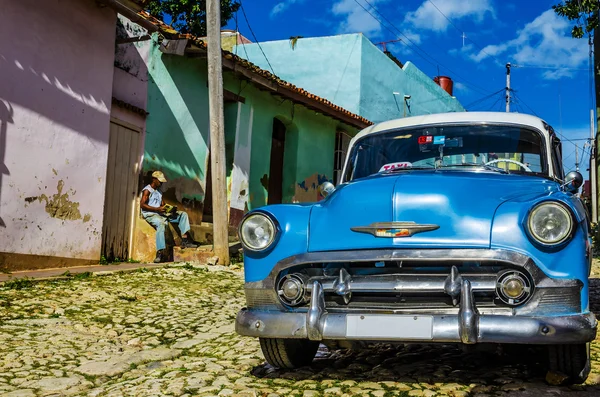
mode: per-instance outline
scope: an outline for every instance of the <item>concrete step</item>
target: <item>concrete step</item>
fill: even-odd
[[[179,247],[173,247],[173,262],[196,262],[205,263],[210,262],[209,260],[215,256],[211,245],[211,249],[201,248],[194,249],[188,248],[183,249]]]

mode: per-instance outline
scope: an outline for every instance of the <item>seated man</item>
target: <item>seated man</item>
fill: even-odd
[[[167,260],[165,237],[165,229],[167,222],[178,224],[183,242],[182,243],[182,248],[197,248],[198,245],[193,242],[189,235],[190,226],[188,216],[186,212],[178,211],[171,215],[167,215],[165,205],[160,188],[161,184],[167,182],[164,174],[160,171],[156,171],[152,173],[152,182],[142,189],[142,196],[140,204],[142,215],[146,221],[156,229],[156,245],[157,253],[154,262],[159,263]]]

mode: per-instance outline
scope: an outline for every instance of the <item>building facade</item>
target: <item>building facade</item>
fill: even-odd
[[[438,113],[464,111],[463,107],[457,99],[450,95],[412,63],[408,62],[401,66],[376,47],[361,33],[325,37],[301,38],[292,43],[288,40],[274,41],[250,44],[246,43],[235,46],[233,52],[267,70],[272,67],[275,74],[288,81],[374,122],[379,122],[401,117]]]
[[[0,46],[0,68],[1,72],[0,97],[0,268],[16,269],[32,266],[61,266],[99,261],[101,250],[109,144],[113,84],[116,11],[91,0],[53,0],[47,1],[24,0],[3,2],[0,14],[0,32],[5,39]],[[23,29],[23,21],[27,21],[27,28]]]

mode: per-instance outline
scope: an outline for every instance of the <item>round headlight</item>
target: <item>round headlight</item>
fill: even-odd
[[[276,233],[276,228],[274,222],[267,216],[261,213],[257,213],[247,217],[243,222],[240,228],[240,235],[241,241],[249,250],[260,251],[266,249],[273,243]]]
[[[555,245],[563,242],[568,239],[572,231],[573,224],[570,212],[563,205],[553,202],[546,202],[536,206],[530,213],[528,221],[528,227],[532,236],[541,243],[548,245]]]

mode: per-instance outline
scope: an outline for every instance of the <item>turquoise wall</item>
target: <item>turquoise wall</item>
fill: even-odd
[[[333,179],[333,156],[336,130],[342,129],[353,135],[358,131],[329,117],[259,89],[251,83],[238,79],[234,74],[226,72],[224,76],[224,88],[243,97],[245,103],[225,102],[225,137],[228,180],[230,184],[236,146],[246,146],[250,141],[251,151],[248,179],[249,185],[248,209],[257,208],[266,204],[272,133],[274,118],[279,118],[287,127],[284,157],[283,202],[317,200],[318,181]],[[143,175],[158,169],[164,172],[169,182],[165,186],[165,200],[177,205],[188,212],[192,225],[201,222],[205,195],[204,186],[206,180],[209,133],[207,71],[206,60],[160,53],[155,35],[150,47],[148,86],[148,113],[144,152]]]
[[[374,122],[379,122],[404,116],[404,95],[412,95],[406,112],[406,116],[446,112],[465,111],[458,100],[449,95],[411,63],[407,62],[402,69],[360,33],[327,37],[299,39],[292,50],[289,40],[263,42],[261,46],[278,76],[317,95],[321,96],[350,111],[360,115]],[[256,44],[247,44],[235,47],[236,53],[263,68],[269,70],[269,65]]]
[[[174,55],[166,55],[160,52],[156,37],[154,35],[151,44],[148,71],[148,112],[144,150],[143,174],[156,169],[163,171],[168,181],[164,187],[165,199],[182,207],[189,213],[192,223],[199,223],[202,216],[202,204],[205,194],[204,187],[208,149],[207,145],[209,136],[207,70],[206,63],[196,59],[190,59]]]
[[[361,47],[362,35],[353,34],[324,37],[299,39],[292,50],[289,40],[275,41],[261,43],[262,48],[267,56],[277,76],[312,93],[320,96],[358,115],[359,107],[359,86],[355,83],[360,80],[361,62]],[[270,67],[262,53],[256,44],[248,44],[234,47],[234,52],[258,66],[266,70],[271,71]]]
[[[396,118],[407,116],[412,116],[436,113],[464,111],[464,109],[457,99],[452,97],[438,85],[428,76],[420,71],[415,65],[410,62],[405,63],[403,68],[401,69],[365,37],[361,35],[362,40],[360,94],[360,114],[375,122]],[[404,95],[409,95],[412,97],[404,103]]]

